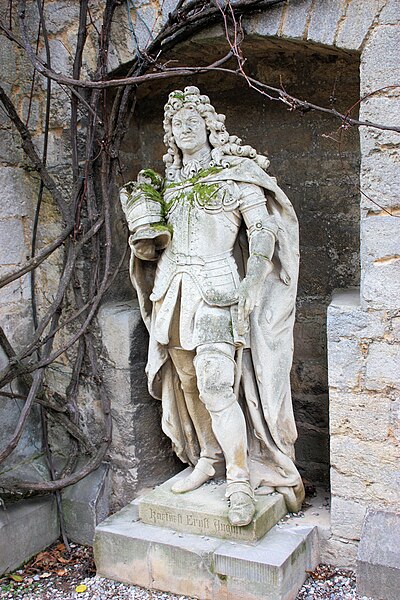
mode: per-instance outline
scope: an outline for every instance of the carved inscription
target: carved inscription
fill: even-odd
[[[194,533],[204,534],[219,537],[223,537],[228,534],[232,536],[239,537],[247,534],[243,531],[243,527],[233,526],[226,521],[213,517],[199,517],[191,513],[173,513],[164,509],[156,509],[149,507],[149,511],[143,520],[148,523],[161,526],[165,526],[182,530],[192,531]]]
[[[178,514],[173,514],[167,511],[161,510],[157,510],[150,508],[150,514],[149,518],[154,524],[161,525],[167,525],[167,524],[171,525],[175,524],[180,526],[183,522],[182,515]]]

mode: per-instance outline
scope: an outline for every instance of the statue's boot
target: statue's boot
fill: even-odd
[[[228,513],[228,519],[232,526],[246,526],[251,522],[255,513],[255,503],[252,497],[243,492],[234,492],[229,496],[230,506]]]
[[[196,465],[196,466],[188,477],[177,481],[171,488],[172,492],[177,494],[184,493],[195,490],[200,487],[206,482],[214,476],[215,470],[211,467],[203,470],[200,465]]]

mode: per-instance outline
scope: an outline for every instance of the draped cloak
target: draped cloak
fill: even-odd
[[[266,278],[257,305],[250,315],[250,349],[243,352],[242,376],[239,400],[246,418],[248,438],[249,467],[251,483],[256,492],[267,493],[278,487],[297,488],[297,511],[300,507],[304,494],[300,476],[294,464],[294,445],[297,435],[293,412],[290,387],[290,375],[293,353],[293,332],[299,260],[298,222],[292,205],[274,178],[270,176],[251,159],[227,156],[223,158],[224,170],[200,179],[200,183],[214,183],[231,181],[256,185],[263,189],[269,214],[274,217],[278,230],[273,259],[274,270]],[[181,460],[194,466],[199,458],[199,447],[194,427],[188,412],[177,374],[168,353],[167,347],[158,343],[152,332],[152,303],[149,298],[153,289],[156,263],[139,259],[132,253],[130,271],[132,282],[137,292],[141,313],[150,335],[148,361],[146,369],[150,394],[162,402],[162,428],[172,441],[174,451]],[[235,254],[244,277],[249,248],[246,235],[239,234]]]

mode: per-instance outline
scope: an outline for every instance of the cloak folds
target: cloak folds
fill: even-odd
[[[247,421],[249,465],[252,485],[257,493],[269,493],[275,489],[283,493],[290,511],[299,511],[304,495],[304,488],[294,462],[294,445],[297,435],[293,412],[290,387],[290,375],[293,353],[293,333],[299,257],[298,222],[292,205],[277,183],[251,159],[227,156],[223,158],[223,170],[198,181],[202,183],[215,183],[229,181],[254,184],[262,188],[265,193],[268,211],[274,218],[278,228],[277,238],[273,259],[274,268],[265,281],[258,305],[250,315],[250,349],[244,350],[240,394],[240,402]],[[137,292],[142,316],[150,335],[148,361],[146,369],[150,394],[161,401],[163,409],[162,428],[172,441],[174,450],[181,460],[194,466],[199,458],[199,448],[194,428],[187,410],[177,374],[168,353],[167,347],[158,343],[152,333],[152,304],[149,298],[153,288],[156,267],[156,263],[137,259],[132,253],[130,268],[132,282]],[[239,235],[236,255],[240,258],[244,271],[248,256],[247,236]]]

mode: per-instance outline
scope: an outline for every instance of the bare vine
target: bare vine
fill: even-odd
[[[45,15],[45,1],[37,0],[38,18],[38,35],[45,48],[46,60],[38,56],[38,44],[33,48],[26,26],[26,0],[19,0],[18,8],[10,6],[10,23],[0,22],[0,30],[32,63],[34,77],[43,77],[47,85],[47,115],[44,125],[45,140],[48,135],[52,82],[65,87],[70,96],[70,128],[72,184],[69,198],[46,167],[46,143],[42,156],[38,154],[29,129],[29,118],[23,123],[10,96],[0,86],[0,104],[19,134],[24,152],[40,178],[36,222],[40,219],[41,201],[45,189],[50,195],[63,220],[63,230],[55,240],[40,250],[36,248],[36,226],[34,230],[31,257],[16,270],[0,278],[0,289],[30,272],[32,278],[34,334],[16,351],[0,327],[0,344],[8,358],[8,364],[0,372],[0,397],[22,399],[24,404],[13,434],[0,453],[0,462],[12,453],[20,439],[33,404],[38,402],[43,412],[43,431],[47,429],[47,419],[58,423],[71,439],[71,453],[62,470],[57,473],[53,464],[49,444],[45,441],[49,467],[48,482],[17,481],[12,489],[42,492],[55,492],[80,480],[100,465],[106,455],[112,436],[110,405],[103,382],[93,332],[93,322],[105,293],[114,280],[126,256],[113,271],[111,264],[113,244],[110,215],[110,203],[115,195],[120,146],[135,110],[137,87],[146,82],[209,72],[215,72],[244,79],[250,87],[271,100],[282,103],[286,108],[300,112],[321,111],[337,118],[342,128],[365,126],[400,132],[400,127],[358,120],[349,113],[342,114],[332,107],[323,107],[292,96],[284,90],[252,78],[246,72],[241,46],[243,38],[240,16],[281,4],[285,0],[238,0],[233,4],[216,0],[180,0],[159,32],[144,50],[138,51],[126,77],[109,78],[108,58],[113,17],[120,0],[105,0],[101,27],[98,32],[97,67],[91,79],[82,79],[82,62],[89,29],[93,23],[88,0],[81,0],[77,40],[71,77],[52,69]],[[216,23],[222,23],[226,32],[227,54],[219,60],[206,66],[169,66],[160,58],[169,50],[195,33]],[[90,374],[97,398],[102,408],[102,431],[100,439],[93,440],[84,433],[79,424],[78,396],[85,364]],[[62,271],[54,297],[44,313],[37,314],[35,292],[35,270],[56,251],[62,251]],[[64,395],[52,392],[46,385],[46,369],[73,347],[74,351],[70,382]],[[79,144],[78,117],[81,112],[86,116],[85,145]],[[88,253],[92,257],[89,277],[77,266]],[[111,88],[116,88],[111,110],[107,111],[107,95]],[[10,392],[4,387],[18,381],[21,393]],[[77,467],[80,456],[86,456],[85,466]],[[19,22],[19,34],[12,27],[13,19]],[[228,68],[225,63],[235,58],[236,66]]]

